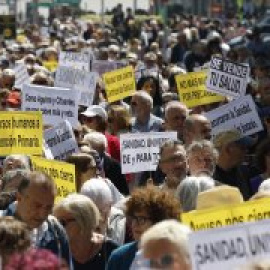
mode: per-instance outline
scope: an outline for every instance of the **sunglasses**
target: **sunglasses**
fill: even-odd
[[[77,220],[73,218],[69,218],[71,219],[64,219],[66,220],[62,219],[58,219],[61,225],[65,228],[66,228],[69,223],[74,222]]]

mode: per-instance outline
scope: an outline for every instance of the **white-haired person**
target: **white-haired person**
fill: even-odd
[[[27,155],[17,154],[13,154],[6,157],[3,162],[2,172],[2,176],[3,175],[8,171],[16,169],[22,169],[29,170],[29,172],[31,168],[30,164],[30,160],[28,156]]]
[[[160,118],[156,116],[151,113],[153,108],[153,98],[147,92],[143,90],[138,90],[140,91],[135,92],[131,99],[131,103],[130,103],[133,116],[131,122],[131,131],[132,133],[141,132],[157,132],[162,130],[163,120]]]
[[[180,202],[183,212],[188,212],[196,209],[197,202],[197,198],[199,193],[210,189],[215,187],[215,182],[211,177],[207,176],[190,176],[188,177],[187,177],[181,182],[177,188],[176,195]]]
[[[120,193],[124,195],[128,195],[129,194],[129,190],[127,182],[125,177],[126,176],[121,173],[121,166],[119,162],[108,155],[106,151],[107,149],[107,140],[104,134],[94,131],[85,135],[83,139],[83,143],[87,144],[90,148],[95,150],[98,152],[100,159],[100,164],[102,164],[101,169],[104,177],[108,178],[115,186],[119,191]]]
[[[189,252],[188,247],[188,238],[191,231],[188,227],[175,220],[165,220],[156,224],[151,227],[142,235],[141,239],[140,246],[142,253],[143,258],[141,261],[143,265],[142,269],[159,269],[182,270],[191,270],[191,261]],[[138,263],[140,266],[140,261]]]
[[[117,246],[113,241],[100,234],[95,232],[100,220],[100,214],[98,209],[94,202],[89,198],[81,194],[70,194],[55,205],[53,212],[65,229],[68,234],[74,269],[97,269],[101,270],[105,269],[106,262],[110,254]]]

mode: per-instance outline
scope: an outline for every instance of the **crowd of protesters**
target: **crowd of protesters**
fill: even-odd
[[[165,269],[186,270],[191,269],[191,255],[188,248],[188,239],[192,229],[181,223],[181,213],[209,208],[215,206],[229,205],[253,199],[270,197],[270,98],[270,50],[252,20],[231,19],[227,20],[212,19],[191,15],[174,16],[165,24],[156,19],[148,19],[138,22],[130,8],[125,13],[119,3],[110,23],[77,20],[72,18],[54,19],[48,30],[48,35],[43,35],[38,25],[27,25],[16,41],[3,40],[0,49],[0,111],[21,111],[21,89],[15,86],[15,66],[19,63],[24,63],[30,76],[30,83],[54,87],[56,66],[49,65],[58,61],[60,51],[80,52],[85,49],[91,50],[97,60],[122,61],[136,68],[143,64],[144,70],[136,80],[136,94],[116,102],[108,103],[101,76],[98,81],[93,103],[79,108],[79,125],[74,132],[80,151],[67,157],[66,162],[75,165],[77,194],[71,194],[55,204],[56,192],[55,183],[48,175],[32,170],[29,157],[20,153],[4,157],[1,168],[0,195],[0,252],[3,269],[94,269],[98,270],[129,269]],[[243,137],[238,130],[223,130],[212,139],[211,133],[211,123],[204,113],[230,102],[229,98],[221,102],[188,108],[179,97],[175,75],[196,71],[199,67],[207,66],[212,57],[217,55],[232,62],[248,65],[251,70],[247,91],[254,99],[264,130],[249,137]],[[165,142],[160,149],[160,157],[156,171],[123,174],[121,170],[120,135],[130,133],[160,132],[177,131],[177,140]],[[270,262],[259,262],[241,267],[241,269],[270,269]],[[243,36],[244,42],[238,46],[230,47],[229,40],[238,35]]]

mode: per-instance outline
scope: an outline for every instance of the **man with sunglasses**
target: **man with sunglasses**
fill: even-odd
[[[50,215],[53,207],[56,194],[56,189],[54,181],[46,174],[34,171],[26,174],[26,176],[22,179],[18,188],[16,201],[8,206],[6,210],[0,212],[0,216],[13,216],[19,220],[27,224],[27,225],[31,231],[32,246],[39,248],[48,249],[58,256],[64,259],[69,265],[70,269],[73,269],[69,247],[69,245],[65,231],[56,218],[55,218]]]

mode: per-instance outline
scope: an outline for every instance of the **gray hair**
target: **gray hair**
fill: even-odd
[[[87,143],[92,148],[96,150],[100,153],[100,152],[104,152],[107,149],[108,143],[105,135],[99,132],[93,131],[92,131],[88,133],[83,137],[83,142]]]
[[[180,108],[186,111],[186,116],[188,116],[189,110],[185,104],[179,101],[173,100],[171,101],[169,101],[166,106],[164,111],[165,119],[167,116],[168,112],[172,109],[176,108]]]
[[[269,178],[265,180],[264,180],[259,187],[259,190],[257,191],[261,192],[265,191],[268,192],[270,191],[270,178]]]
[[[215,183],[213,179],[211,177],[205,176],[189,176],[184,179],[179,185],[176,192],[176,196],[179,200],[182,208],[184,212],[188,212],[196,209],[197,199],[199,193],[210,189],[214,187],[215,187]]]
[[[188,146],[187,150],[187,154],[188,156],[192,153],[199,150],[209,149],[211,153],[215,159],[216,161],[218,158],[218,152],[214,145],[211,141],[207,140],[201,140],[199,141],[194,141]]]
[[[7,162],[12,159],[17,160],[18,160],[21,162],[22,166],[19,168],[17,169],[24,169],[29,170],[31,169],[29,157],[27,155],[17,154],[13,154],[8,156],[7,156],[3,162],[3,169],[5,172],[5,167],[7,166]]]
[[[164,151],[164,149],[169,148],[174,148],[180,146],[178,147],[182,147],[184,152],[186,152],[185,147],[184,149],[183,143],[179,140],[170,140],[166,141],[161,145],[160,150],[160,158],[161,156]]]
[[[186,226],[175,220],[165,220],[156,224],[151,227],[142,235],[140,243],[140,244],[143,250],[147,244],[148,243],[154,241],[164,240],[167,241],[178,249],[180,254],[183,256],[187,263],[190,263],[190,258],[188,246],[188,239],[189,235],[191,232],[190,228]]]
[[[92,232],[97,228],[100,218],[100,214],[98,209],[94,202],[91,199],[84,195],[80,194],[69,194],[69,195],[56,204],[53,211],[55,213],[60,210],[66,211],[70,213],[75,218],[83,233],[86,235],[92,236]]]
[[[144,101],[149,105],[152,110],[153,106],[153,99],[150,94],[149,94],[144,90],[138,90],[140,91],[136,91],[134,95],[132,95],[138,97]]]

